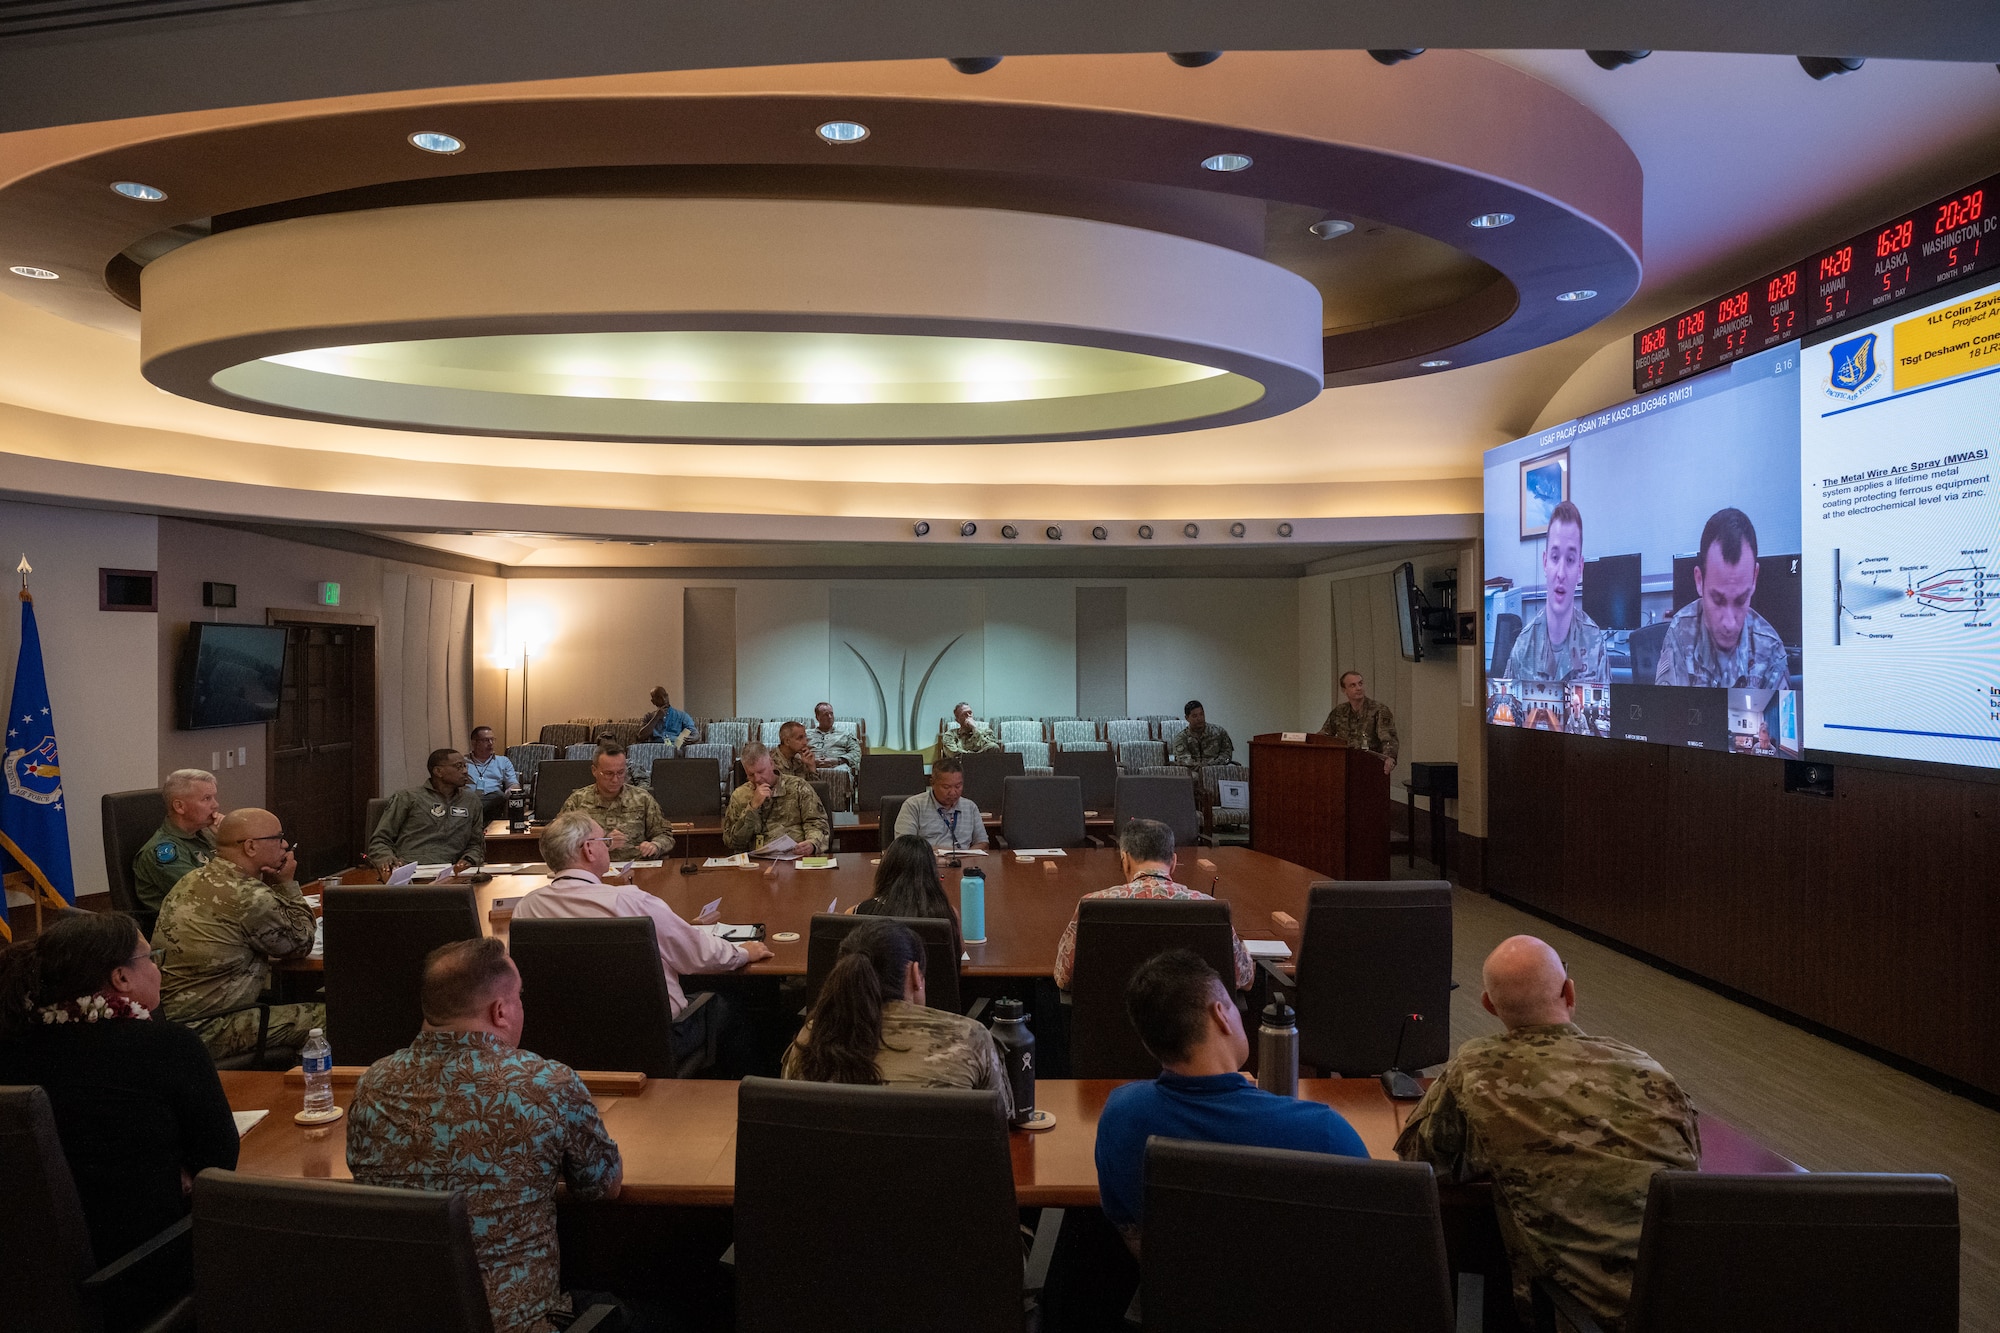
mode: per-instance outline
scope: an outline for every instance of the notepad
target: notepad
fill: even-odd
[[[748,853],[738,853],[730,856],[708,858],[703,862],[704,868],[748,868],[751,863]]]
[[[233,1111],[232,1114],[239,1139],[244,1136],[268,1115],[268,1110],[260,1109],[248,1111]]]
[[[1066,856],[1066,852],[1059,848],[1023,848],[1015,850],[1017,857],[1038,857],[1049,858]]]
[[[1247,953],[1254,959],[1286,959],[1292,957],[1292,950],[1285,942],[1276,940],[1249,939],[1242,941]]]
[[[731,942],[740,943],[753,941],[758,938],[758,928],[754,925],[736,925],[720,923],[712,923],[699,928],[718,938]]]
[[[837,858],[829,856],[808,856],[800,858],[797,863],[798,868],[804,870],[820,870],[836,868],[838,864]]]

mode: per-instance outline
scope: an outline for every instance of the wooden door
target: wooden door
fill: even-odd
[[[364,666],[372,670],[372,662],[364,662],[366,631],[354,625],[288,624],[280,709],[270,739],[269,800],[295,845],[301,882],[354,866],[363,851],[362,810],[374,787],[363,760],[370,747],[364,727],[372,727],[359,684]]]

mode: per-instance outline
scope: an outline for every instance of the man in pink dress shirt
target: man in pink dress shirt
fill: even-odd
[[[561,814],[548,825],[540,839],[540,850],[553,875],[549,884],[528,894],[515,906],[514,919],[645,917],[652,920],[674,1014],[677,1020],[689,1004],[680,981],[681,975],[725,973],[771,956],[771,950],[759,940],[740,945],[726,941],[681,918],[666,902],[632,885],[610,885],[601,880],[610,867],[609,841],[601,826],[585,812],[573,811]],[[724,1078],[742,1077],[747,1033],[721,994],[710,1001],[720,1054],[715,1075]]]

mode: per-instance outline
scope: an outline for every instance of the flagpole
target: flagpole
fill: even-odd
[[[38,939],[43,932],[43,893],[31,874],[29,878],[30,896],[33,905],[35,917],[35,934]],[[21,581],[21,586],[18,595],[20,602],[32,604],[32,597],[28,587],[28,576],[32,569],[23,553],[17,568]]]

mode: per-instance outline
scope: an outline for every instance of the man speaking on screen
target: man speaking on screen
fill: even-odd
[[[1550,513],[1542,558],[1546,595],[1544,610],[1520,632],[1510,655],[1505,676],[1519,681],[1574,682],[1605,682],[1609,679],[1603,630],[1584,611],[1577,596],[1582,567],[1582,519],[1577,506],[1565,499]]]
[[[1787,651],[1776,629],[1751,606],[1758,580],[1757,536],[1749,517],[1736,508],[1724,508],[1710,517],[1702,532],[1694,576],[1696,600],[1675,613],[1661,646],[1654,679],[1656,684],[1744,689],[1784,689],[1790,686]]]

